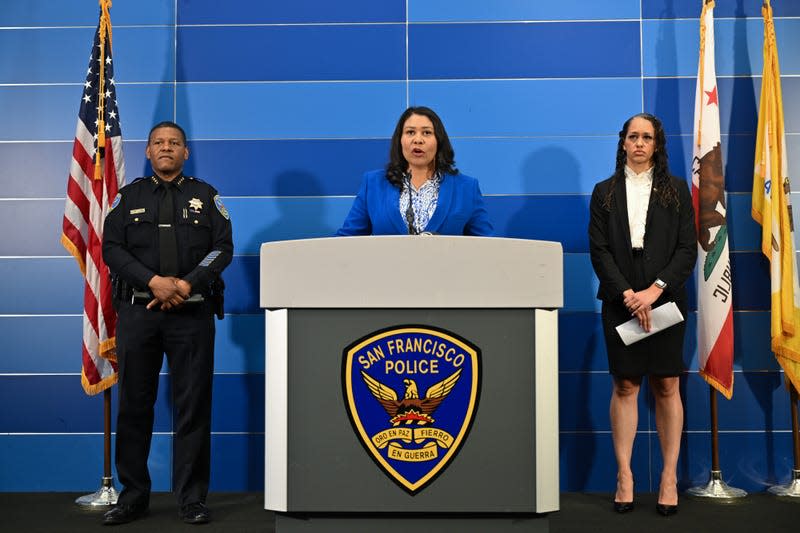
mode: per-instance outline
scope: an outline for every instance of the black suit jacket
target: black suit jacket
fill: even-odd
[[[679,301],[686,301],[685,283],[694,268],[697,256],[697,245],[695,219],[691,196],[684,180],[671,176],[670,180],[678,192],[679,208],[674,205],[663,207],[656,200],[655,190],[651,192],[646,221],[644,243],[645,274],[649,285],[658,278],[667,283],[667,288],[662,298]],[[597,297],[603,301],[621,301],[623,291],[628,289],[641,290],[647,287],[633,287],[629,280],[633,279],[633,258],[627,208],[625,180],[622,176],[615,185],[614,198],[610,209],[603,207],[603,201],[612,185],[612,178],[607,179],[595,185],[590,204],[589,239],[592,264],[600,282]]]

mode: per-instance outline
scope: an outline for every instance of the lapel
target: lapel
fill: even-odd
[[[384,177],[385,186],[388,188],[388,194],[384,194],[385,202],[384,208],[388,214],[388,216],[398,235],[408,234],[408,226],[400,211],[399,202],[401,189],[393,185]]]
[[[622,233],[625,237],[625,242],[628,256],[632,259],[632,250],[629,219],[628,215],[627,206],[626,179],[624,175],[616,182],[614,194],[616,207],[615,211],[617,216],[617,222],[622,229]]]
[[[425,229],[427,231],[438,233],[446,217],[450,210],[455,188],[455,180],[452,175],[442,174],[442,179],[440,185],[436,209],[435,210]]]

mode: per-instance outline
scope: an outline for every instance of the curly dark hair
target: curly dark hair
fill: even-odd
[[[655,140],[655,149],[652,157],[653,167],[653,183],[652,192],[655,196],[656,201],[664,208],[674,204],[677,210],[680,203],[677,188],[671,183],[666,144],[666,138],[662,123],[657,117],[648,113],[639,113],[629,118],[624,124],[622,129],[619,133],[619,138],[616,156],[616,166],[608,192],[602,204],[608,209],[612,207],[615,186],[619,179],[625,180],[624,170],[627,160],[624,144],[631,122],[638,117],[644,119],[653,124]]]
[[[402,188],[404,177],[408,170],[409,165],[402,152],[401,139],[405,122],[412,115],[420,115],[429,118],[433,125],[434,133],[437,143],[437,150],[434,160],[434,171],[446,174],[458,174],[458,170],[455,166],[454,151],[441,119],[431,108],[421,106],[407,108],[400,117],[396,125],[391,141],[389,160],[386,169],[386,177],[388,181],[398,188]]]

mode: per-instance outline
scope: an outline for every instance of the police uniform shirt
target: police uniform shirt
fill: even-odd
[[[180,175],[172,180],[173,190],[174,223],[178,260],[178,277],[191,284],[193,293],[202,293],[231,261],[233,252],[232,229],[228,213],[214,188],[208,184],[192,177]],[[138,179],[121,189],[106,218],[103,233],[103,257],[109,269],[128,283],[142,290],[147,289],[150,278],[160,273],[159,230],[159,204],[164,193],[165,182],[154,176]]]

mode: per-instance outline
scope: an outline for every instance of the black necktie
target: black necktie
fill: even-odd
[[[159,241],[160,263],[160,274],[163,276],[177,276],[178,272],[178,261],[177,246],[174,222],[173,187],[171,182],[163,182],[164,191],[159,208]]]

